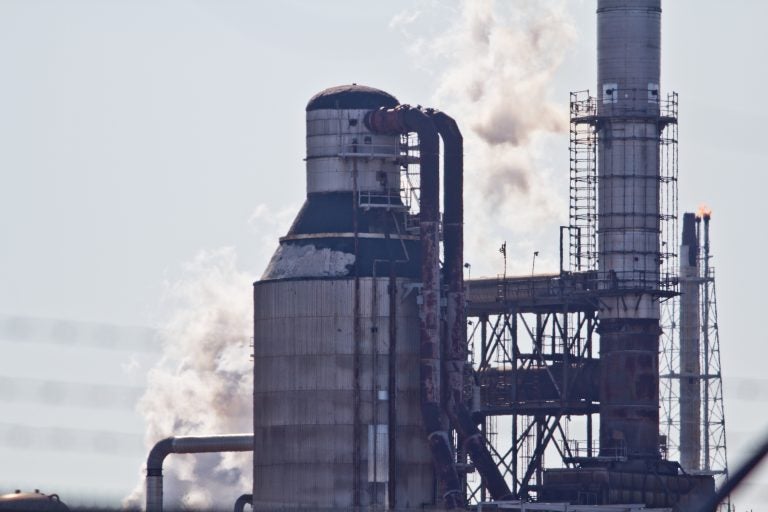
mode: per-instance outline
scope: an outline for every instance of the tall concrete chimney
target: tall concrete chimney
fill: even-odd
[[[604,296],[599,314],[601,361],[600,448],[601,456],[659,457],[659,381],[658,358],[659,339],[660,223],[660,173],[659,160],[660,110],[659,105],[661,0],[598,0],[597,16],[598,122],[598,241],[600,287]]]
[[[697,229],[697,219],[693,213],[684,213],[680,262],[680,390],[679,395],[680,417],[680,464],[688,472],[700,470],[701,440],[701,413],[700,322],[700,306],[699,293],[701,281],[699,267],[699,243]]]

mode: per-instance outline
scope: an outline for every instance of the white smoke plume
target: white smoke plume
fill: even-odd
[[[391,21],[409,43],[412,56],[420,68],[434,70],[438,84],[433,103],[456,119],[465,137],[465,228],[467,259],[482,273],[500,273],[501,260],[497,250],[503,240],[509,240],[510,272],[530,272],[530,257],[541,241],[542,230],[552,230],[546,246],[557,240],[557,225],[568,213],[563,193],[567,188],[567,167],[554,172],[544,166],[547,138],[568,130],[568,105],[566,99],[551,100],[551,84],[575,34],[563,1],[543,0],[524,0],[497,2],[493,0],[462,0],[445,30],[434,35],[418,34],[414,27],[423,26],[426,18],[440,8],[434,3],[398,15]],[[555,246],[548,251],[550,258],[558,252]],[[567,146],[560,149],[567,156]]]
[[[238,270],[234,249],[222,249],[217,251],[200,253],[193,261],[185,265],[183,278],[169,287],[168,296],[174,311],[162,331],[163,357],[149,373],[147,390],[138,407],[147,424],[146,439],[147,452],[157,441],[172,435],[207,435],[252,432],[252,367],[250,359],[250,295],[252,276]],[[235,498],[249,489],[251,484],[251,453],[230,453],[205,455],[172,455],[164,464],[165,500],[167,504],[179,504],[185,508],[205,508],[232,504]],[[141,483],[125,503],[130,506],[142,506],[144,499],[143,474]]]
[[[301,204],[289,204],[281,208],[270,207],[265,204],[260,204],[255,207],[248,220],[248,224],[251,231],[257,238],[254,242],[257,248],[256,263],[259,272],[265,269],[278,244],[278,239],[286,234],[294,218],[300,210]]]
[[[183,278],[167,286],[166,300],[170,314],[161,329],[162,357],[148,375],[147,390],[137,406],[147,425],[145,437],[147,452],[158,441],[168,436],[252,433],[252,403],[253,382],[251,354],[252,318],[252,284],[257,275],[239,269],[235,248],[224,248],[213,251],[203,251],[183,267]],[[220,454],[174,455],[167,458],[164,465],[165,503],[170,509],[230,509],[238,496],[249,491],[252,483],[252,453],[225,453]],[[258,237],[257,261],[251,266],[261,270],[266,264],[290,220],[291,207],[278,211],[258,205],[248,222]],[[144,468],[134,492],[124,500],[124,506],[142,509],[145,499]]]

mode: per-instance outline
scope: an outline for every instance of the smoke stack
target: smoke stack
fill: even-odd
[[[680,408],[680,463],[687,472],[700,470],[701,436],[701,391],[700,344],[699,291],[700,283],[699,260],[699,241],[697,231],[696,216],[692,213],[685,213],[683,217],[683,226],[680,259],[680,394],[679,402]]]
[[[600,448],[603,456],[622,455],[659,458],[659,373],[658,369],[660,252],[660,179],[659,156],[660,117],[659,102],[661,0],[598,0],[597,17],[598,63],[598,239],[600,287],[605,296],[600,312],[601,360]]]

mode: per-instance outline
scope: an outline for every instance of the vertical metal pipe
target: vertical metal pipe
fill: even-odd
[[[515,403],[518,399],[518,366],[519,360],[518,339],[518,320],[519,312],[514,309],[509,316],[511,316],[510,336],[511,348],[511,380],[514,383],[510,399]],[[513,452],[512,457],[513,491],[513,495],[516,496],[520,493],[521,489],[518,483],[518,460],[520,459],[518,449],[522,447],[522,442],[518,442],[519,432],[518,424],[520,416],[516,414],[512,414],[512,430]],[[505,320],[505,327],[509,325],[508,316]]]
[[[389,451],[388,506],[391,511],[397,507],[396,495],[397,481],[397,413],[396,403],[397,395],[397,299],[396,276],[394,258],[390,256],[390,269],[388,289],[389,297],[389,323],[388,327],[389,341],[388,376],[388,431]]]
[[[594,452],[593,441],[594,438],[593,433],[593,414],[591,413],[587,415],[587,457],[593,457]],[[587,328],[587,334],[585,342],[586,344],[586,355],[587,359],[592,359],[592,354],[594,326],[595,322],[593,317],[588,321]]]
[[[547,425],[547,421],[546,417],[540,416],[535,418],[536,426],[536,453],[542,453],[536,462],[535,475],[535,479],[537,492],[540,492],[543,475],[543,451],[545,443],[544,436],[545,438],[545,426]]]
[[[372,444],[372,450],[369,444],[369,453],[373,455],[372,460],[368,459],[369,471],[372,465],[372,478],[369,477],[369,504],[372,508],[376,508],[378,504],[378,488],[379,480],[378,469],[379,455],[378,446],[379,436],[378,432],[379,424],[379,409],[378,398],[379,386],[378,377],[379,373],[378,362],[378,278],[376,270],[377,264],[383,260],[374,260],[371,290],[371,325],[370,329],[371,343],[371,353],[370,357],[371,369],[371,391],[370,395],[371,405],[371,418],[370,425],[373,425],[373,435],[369,437],[369,443]],[[389,425],[387,429],[395,427]]]
[[[370,112],[365,119],[366,125],[371,132],[396,134],[414,132],[418,133],[420,148],[420,202],[419,225],[421,248],[421,304],[419,309],[421,346],[420,369],[422,414],[436,470],[444,488],[443,498],[446,509],[464,505],[463,494],[455,464],[450,436],[444,427],[441,415],[440,279],[439,258],[439,137],[433,121],[421,110],[402,105],[394,109],[384,109]]]
[[[489,321],[488,319],[488,315],[482,315],[478,318],[481,323],[481,348],[480,367],[487,365],[488,350],[487,327]]]
[[[353,343],[353,438],[352,442],[353,450],[353,506],[357,507],[361,505],[362,484],[361,479],[362,463],[361,459],[362,415],[361,380],[361,352],[362,338],[361,315],[361,297],[359,265],[355,265],[354,278],[353,331],[354,338]],[[354,249],[355,261],[359,261],[359,241],[358,208],[359,197],[357,163],[357,159],[353,159],[352,177],[353,181],[352,208],[352,218],[354,238]]]
[[[463,447],[469,455],[478,471],[482,476],[493,499],[498,500],[510,498],[512,494],[487,447],[485,438],[465,405],[463,376],[467,358],[466,305],[463,274],[463,137],[454,119],[443,112],[433,110],[428,111],[444,143],[444,220],[443,224],[444,242],[444,272],[447,283],[447,330],[445,367],[447,379],[447,412],[463,443]]]
[[[254,436],[250,434],[237,434],[233,435],[170,437],[157,442],[151,450],[147,459],[146,500],[146,512],[163,512],[163,485],[162,468],[165,458],[172,453],[208,453],[246,451],[252,451],[254,447]]]
[[[680,462],[685,471],[695,471],[700,469],[701,447],[701,364],[700,335],[701,331],[700,320],[700,290],[699,243],[696,231],[696,221],[694,213],[685,213],[683,217],[683,226],[680,259],[680,373],[679,377],[680,387],[679,397],[680,417]]]
[[[163,479],[162,474],[151,474],[148,472],[146,480],[146,512],[162,512],[163,508]]]

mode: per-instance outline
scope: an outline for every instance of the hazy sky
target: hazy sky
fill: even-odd
[[[304,198],[304,106],[311,95],[329,86],[353,82],[384,88],[406,103],[432,105],[452,113],[452,104],[434,104],[450,58],[420,56],[419,40],[441,36],[460,16],[457,1],[389,1],[101,0],[1,0],[0,13],[0,315],[150,327],[161,325],[167,313],[167,290],[199,252],[233,246],[243,270],[256,278]],[[730,455],[732,467],[768,428],[767,338],[763,324],[768,237],[762,224],[768,168],[766,73],[768,3],[756,1],[665,0],[664,4],[662,90],[680,92],[680,210],[692,211],[703,201],[711,206]],[[86,322],[74,343],[13,343],[8,329],[0,334],[0,385],[43,389],[40,394],[0,392],[4,413],[0,421],[0,492],[19,486],[97,499],[117,499],[134,487],[144,453],[142,423],[130,406],[158,352],[136,343],[152,336],[142,329],[129,331],[122,350],[98,348],[99,327]],[[537,271],[556,270],[556,227],[567,219],[568,137],[554,134],[543,142],[537,160],[553,189],[530,192],[551,197],[560,214],[532,228],[545,234],[533,241],[520,239],[512,216],[487,239],[490,252],[506,239],[517,267],[528,268],[531,248],[542,252]],[[595,88],[594,0],[563,1],[574,32],[545,94],[567,113],[568,91]],[[740,508],[768,502],[766,477],[735,499]],[[45,387],[49,381],[74,383],[73,399],[63,407]],[[93,392],[112,384],[125,404],[99,402]],[[103,434],[113,447],[111,455],[93,446],[83,429]],[[535,2],[499,0],[499,4],[532,6]],[[493,274],[501,269],[478,264],[478,272]],[[469,253],[468,261],[485,261],[482,255]],[[415,17],[414,24],[392,23]]]

